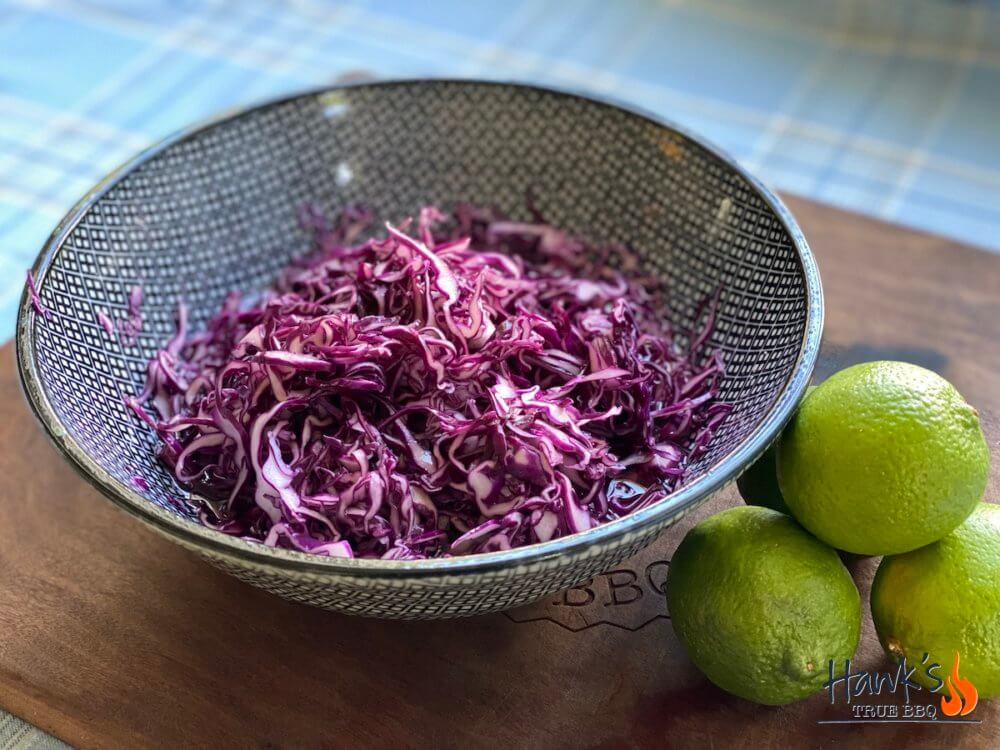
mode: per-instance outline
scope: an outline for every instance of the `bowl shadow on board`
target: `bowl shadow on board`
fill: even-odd
[[[449,652],[459,661],[463,653],[487,656],[494,651],[502,651],[513,638],[513,630],[499,612],[461,619],[410,621],[358,617],[291,602],[236,579],[204,563],[196,554],[172,545],[143,529],[135,534],[149,537],[141,543],[163,546],[162,565],[144,565],[134,573],[143,577],[141,591],[126,577],[113,595],[120,600],[114,611],[130,611],[143,628],[178,633],[198,651],[221,655],[232,650],[232,658],[265,647],[275,650],[282,660],[303,661],[299,666],[306,670],[317,658],[358,659],[358,665],[377,669],[380,661],[387,668],[406,660],[406,652],[419,642],[423,651]],[[363,655],[357,654],[360,644],[365,644]],[[305,649],[303,643],[315,644]]]
[[[904,345],[875,345],[859,342],[845,345],[823,340],[813,379],[814,383],[818,384],[828,377],[841,370],[856,364],[880,360],[893,360],[911,363],[935,372],[944,376],[949,363],[949,357],[934,348]]]
[[[405,621],[361,618],[285,601],[206,566],[195,554],[165,545],[162,565],[143,565],[132,572],[143,584],[124,578],[111,593],[114,612],[129,612],[130,649],[165,659],[165,666],[147,665],[161,673],[156,683],[144,686],[152,699],[177,702],[176,692],[186,685],[184,702],[209,701],[192,720],[222,712],[224,722],[246,722],[262,745],[285,746],[288,725],[316,726],[316,712],[337,711],[322,723],[333,732],[366,716],[378,724],[373,738],[440,736],[445,721],[434,720],[444,708],[463,718],[462,726],[451,726],[445,746],[481,746],[486,738],[514,746],[544,746],[542,739],[569,736],[577,722],[584,723],[595,744],[632,734],[642,694],[657,695],[675,680],[686,659],[680,649],[667,647],[674,635],[662,620],[636,634],[609,627],[587,634],[567,633],[549,622],[518,625],[495,613],[457,620]],[[261,715],[259,686],[268,685],[268,719]],[[504,720],[511,715],[522,716],[530,728]],[[585,717],[607,710],[601,720]],[[631,646],[641,637],[646,646]]]

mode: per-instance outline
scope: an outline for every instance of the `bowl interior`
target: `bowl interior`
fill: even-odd
[[[552,223],[598,240],[614,240],[635,247],[649,268],[667,280],[672,320],[682,328],[694,325],[699,304],[719,287],[723,292],[712,343],[723,351],[727,372],[720,395],[737,407],[695,469],[705,471],[748,439],[772,408],[795,367],[807,337],[809,292],[799,250],[784,221],[753,184],[722,158],[679,133],[636,114],[568,94],[512,85],[459,82],[413,82],[361,86],[307,94],[252,110],[180,138],[137,161],[93,196],[54,238],[36,267],[41,300],[53,315],[46,321],[22,307],[21,338],[30,340],[35,376],[53,413],[40,412],[54,435],[67,434],[122,492],[133,491],[170,513],[193,516],[182,491],[154,459],[155,438],[123,405],[122,397],[140,391],[147,359],[173,331],[178,299],[187,301],[194,327],[204,322],[231,289],[260,289],[293,256],[306,252],[310,239],[296,224],[299,206],[314,201],[332,212],[347,204],[365,204],[382,219],[400,219],[427,204],[470,202],[497,206],[524,219],[528,193]],[[126,317],[129,290],[138,283],[144,288],[143,329],[133,346],[106,334],[97,320],[98,311],[116,319]],[[132,485],[137,474],[147,480],[148,491]]]

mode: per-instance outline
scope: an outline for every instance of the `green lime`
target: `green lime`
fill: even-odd
[[[928,687],[933,688],[939,683],[927,675],[925,667],[937,662],[942,667],[934,672],[941,681],[950,676],[956,654],[960,654],[958,674],[973,684],[981,699],[1000,695],[1000,506],[980,502],[973,513],[955,530],[937,542],[909,553],[883,558],[874,580],[871,597],[873,619],[883,648],[898,661],[904,655],[909,665],[917,667],[914,677]],[[940,689],[947,696],[947,687]]]
[[[861,555],[900,554],[936,541],[957,527],[972,511],[985,489],[989,467],[989,452],[976,412],[950,383],[937,374],[911,364],[885,361],[861,364],[840,371],[822,383],[803,403],[779,442],[777,456],[778,479],[784,500],[799,523],[820,539],[837,548]]]
[[[821,691],[830,658],[839,663],[854,656],[860,633],[860,594],[836,552],[807,533],[788,516],[763,507],[737,506],[703,520],[687,533],[670,562],[666,586],[668,607],[675,632],[694,664],[713,682],[725,690],[757,703],[783,705]]]
[[[776,451],[775,444],[771,444],[755,462],[751,464],[737,480],[737,486],[741,496],[747,504],[768,507],[786,514],[792,514],[782,497],[777,478],[776,463]],[[811,385],[806,388],[804,399],[817,387]]]

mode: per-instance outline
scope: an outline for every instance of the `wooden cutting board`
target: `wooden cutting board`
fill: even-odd
[[[226,576],[118,512],[75,474],[44,439],[21,399],[10,345],[0,350],[0,699],[1,706],[74,745],[96,747],[453,747],[820,746],[853,741],[863,746],[1000,747],[1000,699],[982,704],[969,716],[979,724],[819,724],[853,718],[840,689],[832,706],[826,693],[782,709],[756,706],[727,695],[707,682],[687,660],[671,630],[660,591],[670,555],[693,521],[738,501],[733,487],[665,535],[651,549],[587,585],[515,612],[457,621],[410,623],[351,618],[285,602]],[[798,199],[790,202],[819,258],[827,299],[827,325],[820,377],[856,361],[886,358],[906,359],[942,372],[980,409],[994,457],[989,500],[1000,500],[1000,257]],[[867,613],[855,669],[892,670],[879,650]],[[876,561],[851,560],[865,602]],[[901,692],[859,699],[868,704],[901,704]],[[914,707],[934,704],[924,690],[911,696]]]

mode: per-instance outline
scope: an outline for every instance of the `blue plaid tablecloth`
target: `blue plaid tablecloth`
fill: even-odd
[[[443,1],[367,0],[334,3],[317,0],[214,2],[199,0],[0,0],[0,341],[10,336],[23,272],[58,219],[101,175],[149,143],[218,109],[333,80],[351,70],[364,70],[381,77],[447,75],[540,81],[607,94],[642,105],[709,136],[775,187],[1000,251],[1000,4],[994,0],[841,0],[804,4],[789,0],[581,0]]]
[[[520,79],[591,91],[631,101],[705,134],[777,188],[1000,251],[1000,4],[990,0],[832,0],[820,4],[791,0],[510,0],[425,0],[289,1],[117,0],[0,0],[0,342],[10,337],[24,273],[57,220],[104,173],[155,140],[219,109],[334,80],[356,70],[384,78],[435,75]],[[46,740],[0,713],[0,748],[28,748]]]

